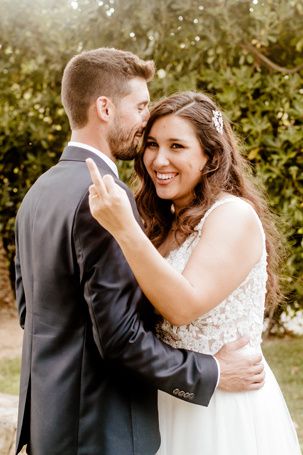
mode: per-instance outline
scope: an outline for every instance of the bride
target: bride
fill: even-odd
[[[277,258],[275,233],[266,204],[250,179],[246,164],[239,152],[235,137],[229,124],[209,97],[195,92],[184,92],[159,101],[153,108],[144,135],[143,153],[137,158],[135,167],[141,183],[137,196],[137,204],[144,223],[145,234],[135,220],[126,194],[110,176],[101,177],[93,161],[87,163],[94,183],[90,188],[90,206],[93,217],[116,238],[140,286],[161,317],[155,329],[160,339],[173,346],[214,355],[225,343],[233,341],[241,335],[249,335],[250,342],[244,351],[261,352],[264,306],[274,304],[279,294],[276,272]],[[273,373],[264,359],[266,379],[263,389],[246,392],[232,393],[217,389],[208,407],[198,406],[158,391],[158,399],[161,446],[157,455],[297,455],[301,454],[296,433],[284,399]],[[176,389],[175,394],[181,397],[184,391]]]

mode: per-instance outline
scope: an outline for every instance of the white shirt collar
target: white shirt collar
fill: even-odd
[[[72,146],[85,149],[90,151],[98,155],[112,170],[119,179],[119,177],[118,170],[116,164],[106,155],[99,150],[92,146],[88,145],[84,143],[73,141],[69,141],[67,146]]]

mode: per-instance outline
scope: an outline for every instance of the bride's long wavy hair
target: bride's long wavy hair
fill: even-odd
[[[156,247],[161,246],[168,234],[174,221],[176,240],[180,243],[193,232],[195,227],[207,210],[216,200],[223,191],[245,199],[251,203],[261,220],[265,231],[268,265],[267,297],[266,302],[267,308],[275,306],[282,296],[278,278],[279,261],[281,248],[280,236],[277,231],[271,214],[264,197],[254,180],[248,162],[241,156],[239,143],[226,118],[224,117],[222,134],[216,128],[213,121],[213,114],[218,108],[212,99],[204,94],[190,91],[175,94],[159,101],[153,107],[144,133],[142,150],[135,160],[135,169],[139,182],[136,198],[138,209],[143,221],[147,235]],[[151,128],[158,119],[170,115],[176,115],[189,122],[193,128],[204,152],[209,159],[202,171],[200,180],[194,189],[194,196],[191,204],[179,211],[177,216],[171,211],[172,201],[161,199],[157,196],[154,185],[143,163],[144,151]]]

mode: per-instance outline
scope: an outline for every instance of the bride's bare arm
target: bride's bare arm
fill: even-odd
[[[173,269],[152,244],[146,236],[134,218],[130,204],[125,191],[116,184],[111,176],[106,176],[102,179],[95,165],[91,159],[88,164],[94,184],[90,189],[90,206],[93,217],[106,229],[113,235],[120,246],[143,292],[156,309],[168,320],[175,325],[188,324],[217,305],[233,291],[242,282],[261,255],[262,247],[262,241],[260,229],[255,214],[250,206],[238,202],[222,205],[212,212],[207,219],[203,228],[203,235],[194,250],[182,274]]]

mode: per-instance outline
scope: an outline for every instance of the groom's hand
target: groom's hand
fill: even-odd
[[[256,390],[260,388],[264,385],[265,377],[264,367],[262,362],[262,358],[261,354],[247,354],[241,349],[247,345],[249,340],[245,337],[242,337],[234,342],[226,344],[214,355],[220,365],[220,380],[218,386],[221,390],[232,392],[247,391]]]

